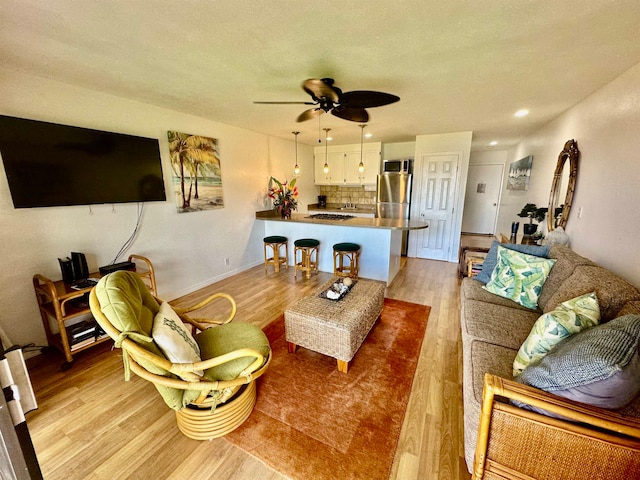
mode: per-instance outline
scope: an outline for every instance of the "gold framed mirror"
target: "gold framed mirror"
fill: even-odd
[[[572,139],[566,142],[558,157],[550,193],[547,215],[547,224],[549,232],[553,231],[558,225],[565,229],[570,213],[576,182],[578,171],[579,152],[576,140]],[[556,226],[556,220],[555,209],[562,207],[562,210]],[[566,192],[564,195],[564,203],[559,203],[562,196],[562,192],[565,188],[566,182]],[[568,170],[568,178],[564,174],[567,161],[569,159]],[[562,181],[565,176],[565,182]]]

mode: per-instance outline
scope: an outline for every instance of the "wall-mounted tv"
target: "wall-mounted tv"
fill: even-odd
[[[0,115],[0,152],[15,208],[22,208],[133,202],[166,201],[158,139],[154,139],[24,119]]]

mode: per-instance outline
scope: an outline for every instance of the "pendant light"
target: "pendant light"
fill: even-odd
[[[299,176],[301,174],[301,170],[298,164],[298,155],[297,140],[298,134],[301,132],[297,131],[293,131],[292,133],[294,134],[295,138],[295,158],[296,160],[294,168],[294,174],[295,176]]]
[[[361,129],[361,157],[360,162],[358,166],[358,169],[359,173],[364,173],[365,169],[365,167],[363,161],[363,148],[364,128],[368,125],[364,124],[358,125]]]
[[[332,129],[328,128],[322,128],[325,132],[325,163],[323,167],[323,173],[327,174],[329,173],[328,156],[328,132]]]

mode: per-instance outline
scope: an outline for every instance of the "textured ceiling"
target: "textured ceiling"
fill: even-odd
[[[400,103],[369,109],[371,141],[396,142],[413,141],[416,135],[473,130],[473,149],[483,149],[494,139],[498,148],[508,148],[640,61],[640,3],[636,0],[607,1],[493,0],[489,1],[431,0],[304,1],[264,0],[170,1],[160,0],[3,0],[0,10],[0,54],[4,67],[184,112],[291,140],[291,130],[301,130],[299,142],[317,145],[319,127],[329,127],[335,143],[359,143],[359,125],[328,115],[299,124],[294,121],[305,105],[255,105],[252,101],[308,101],[300,83],[308,78],[330,77],[344,90],[378,90],[401,96]],[[522,107],[531,110],[528,117],[514,118],[514,112]]]

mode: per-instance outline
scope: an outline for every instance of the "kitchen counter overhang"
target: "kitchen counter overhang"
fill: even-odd
[[[414,230],[428,228],[428,224],[419,221],[398,219],[368,218],[357,217],[334,220],[317,218],[311,218],[309,214],[294,214],[288,219],[283,219],[271,210],[256,213],[256,219],[263,221],[265,226],[264,236],[280,235],[288,238],[292,247],[295,240],[303,238],[313,238],[320,241],[319,270],[326,272],[333,272],[333,263],[332,246],[337,243],[347,242],[356,243],[361,246],[359,267],[360,277],[384,281],[389,285],[400,269],[402,234],[403,230]],[[289,248],[289,264],[294,265],[294,248]]]
[[[312,218],[313,213],[303,214],[292,214],[289,219],[284,219],[280,216],[275,214],[273,210],[256,212],[256,219],[294,223],[302,223],[326,225],[343,226],[362,228],[370,228],[394,230],[415,230],[428,228],[428,224],[424,222],[416,220],[382,218],[350,217],[347,212],[338,215],[346,217],[343,219],[334,219]]]

